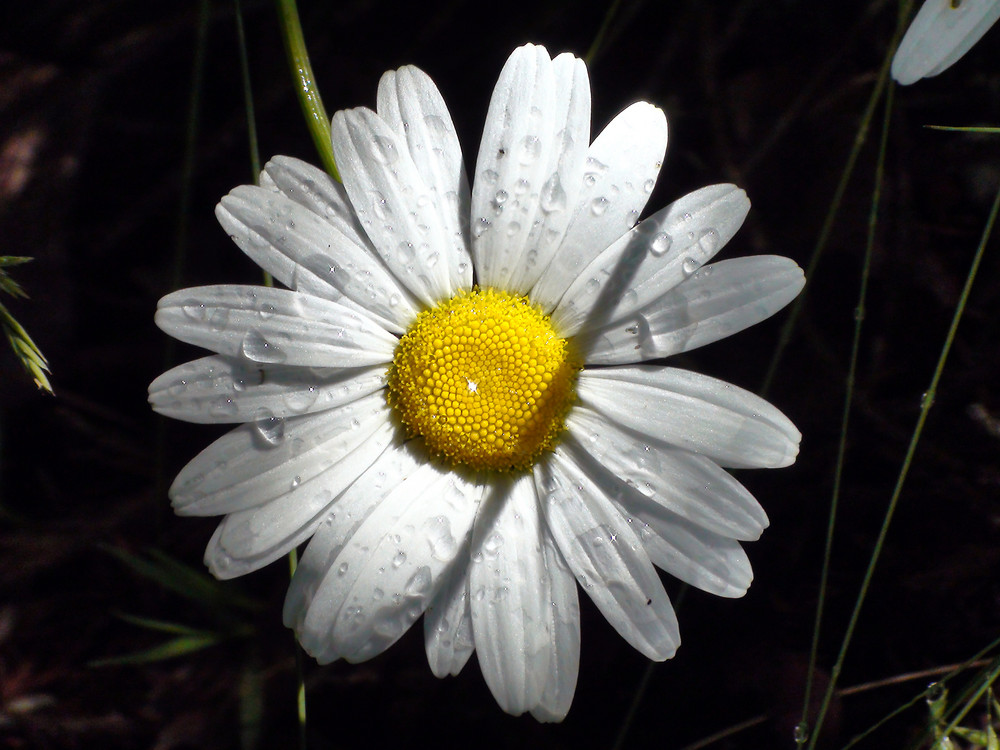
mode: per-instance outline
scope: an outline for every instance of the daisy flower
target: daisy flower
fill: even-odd
[[[894,56],[891,69],[892,77],[902,85],[912,84],[922,78],[936,76],[951,66],[970,50],[1000,17],[1000,0],[926,0],[906,32]]]
[[[150,403],[163,414],[196,423],[242,423],[191,460],[171,486],[171,500],[180,515],[225,515],[207,548],[206,563],[216,576],[227,579],[259,569],[309,540],[284,602],[284,620],[319,662],[368,660],[393,644],[423,615],[427,658],[434,675],[458,674],[475,650],[485,680],[504,711],[554,722],[566,716],[576,687],[580,651],[579,585],[627,642],[653,660],[670,659],[680,642],[677,620],[654,565],[705,591],[732,598],[745,593],[753,575],[740,541],[756,539],[768,523],[761,506],[723,467],[782,467],[794,462],[800,436],[793,424],[766,400],[719,380],[650,362],[718,340],[768,317],[793,298],[804,284],[801,270],[789,259],[764,255],[705,264],[733,237],[750,208],[744,192],[731,184],[700,188],[637,224],[659,171],[668,136],[662,111],[643,101],[626,108],[590,143],[590,83],[582,60],[529,44],[512,53],[493,93],[470,192],[452,119],[431,78],[409,65],[382,76],[375,109],[341,110],[332,119],[333,146],[344,184],[294,158],[276,157],[265,166],[260,186],[238,186],[217,207],[217,218],[241,249],[289,289],[223,285],[180,290],[161,299],[155,321],[167,334],[216,353],[168,371],[150,385]]]

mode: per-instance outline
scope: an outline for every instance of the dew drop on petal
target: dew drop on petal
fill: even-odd
[[[429,566],[420,566],[407,581],[404,587],[404,591],[407,595],[415,597],[422,597],[426,595],[431,588],[432,578]]]
[[[474,238],[480,238],[491,226],[490,220],[484,217],[480,217],[479,219],[473,222],[472,233]]]
[[[415,249],[412,242],[402,241],[397,248],[397,252],[400,262],[407,264],[412,263],[415,259]]]
[[[655,183],[653,179],[649,179],[644,182],[643,187],[644,192],[651,193],[654,187]]]
[[[659,257],[668,252],[672,244],[672,239],[670,235],[664,232],[657,232],[652,238],[650,245],[650,253],[655,256]]]
[[[609,204],[609,200],[605,197],[602,196],[594,199],[591,203],[590,208],[592,214],[599,217],[605,213]]]
[[[375,157],[384,164],[392,164],[398,160],[399,154],[394,140],[388,137],[375,135],[373,138]]]
[[[538,159],[541,152],[541,142],[537,136],[529,135],[523,138],[518,147],[518,160],[523,165],[528,165],[532,164]]]
[[[285,420],[282,418],[271,415],[259,419],[253,423],[255,432],[266,447],[274,447],[283,442],[285,434]]]
[[[540,195],[540,205],[543,211],[549,213],[561,211],[566,208],[567,200],[567,196],[565,191],[562,186],[558,172],[554,172],[543,185]]]
[[[487,169],[482,172],[480,176],[487,184],[496,184],[499,178],[499,174],[495,170]]]
[[[404,564],[407,558],[406,553],[400,550],[395,555],[392,560],[392,565],[394,568],[398,568]]]
[[[701,264],[694,258],[689,256],[682,261],[682,270],[685,275],[689,276],[697,271]]]
[[[252,330],[244,336],[241,349],[245,357],[253,361],[267,363],[281,363],[287,359],[287,355],[277,346],[263,337],[259,331]]]

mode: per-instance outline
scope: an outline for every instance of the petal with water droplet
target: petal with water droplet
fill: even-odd
[[[425,612],[424,630],[425,648],[429,666],[436,677],[459,674],[475,649],[474,635],[472,630],[468,568],[469,549],[467,544],[462,547],[454,563],[446,573],[439,592]]]
[[[727,260],[704,266],[687,280],[637,310],[623,310],[623,315],[599,328],[580,334],[579,342],[588,364],[626,364],[670,356],[709,344],[743,330],[773,315],[795,298],[806,283],[801,269],[791,260],[776,256],[754,256]]]
[[[677,200],[638,225],[597,256],[570,285],[552,313],[553,323],[563,336],[600,327],[645,305],[692,276],[695,271],[717,253],[736,233],[749,211],[749,202],[744,191],[732,185],[716,185],[699,189]],[[666,252],[650,252],[662,233],[673,238]]]
[[[349,452],[342,449],[349,439],[342,435],[340,445],[333,441],[318,452],[326,452],[321,457],[314,454],[307,461],[288,460],[268,476],[246,483],[253,491],[261,492],[265,485],[279,485],[277,489],[285,491],[262,505],[231,513],[220,523],[206,550],[205,562],[216,577],[225,579],[239,576],[258,569],[280,558],[312,536],[332,503],[390,444],[394,431],[387,421],[371,420],[377,423],[375,430],[356,443]],[[289,424],[282,446],[291,442],[293,435]],[[244,497],[244,502],[250,503],[260,498],[252,494]]]
[[[296,365],[312,367],[359,367],[391,361],[398,340],[365,313],[319,297],[277,288],[220,285],[179,290],[159,300],[155,321],[162,330],[180,340],[232,357],[241,357],[255,363]],[[224,328],[213,325],[212,318],[216,311],[227,311],[227,322]],[[195,303],[205,315],[196,318],[184,312]],[[269,315],[261,316],[261,305],[269,306]]]
[[[648,439],[613,424],[587,407],[577,406],[567,418],[567,428],[578,449],[589,455],[597,466],[666,510],[719,535],[745,540],[756,540],[768,523],[767,516],[757,501],[737,480],[708,458]]]
[[[379,390],[385,385],[385,366],[379,365],[361,368],[307,368],[279,365],[262,365],[242,359],[213,355],[177,366],[156,378],[149,387],[149,400],[154,410],[167,416],[195,423],[217,423],[246,422],[255,419],[260,409],[267,408],[276,417],[287,417],[334,408]],[[211,408],[221,400],[231,407],[221,411]]]
[[[535,480],[547,527],[551,532],[561,553],[580,584],[611,624],[632,646],[651,659],[661,661],[672,657],[680,643],[679,629],[675,614],[661,582],[640,540],[627,521],[593,482],[561,448],[557,448],[535,471]]]
[[[286,195],[254,186],[239,186],[222,199],[216,208],[217,219],[236,243],[249,257],[283,284],[293,289],[340,303],[374,317],[388,330],[402,333],[417,313],[412,298],[379,261],[367,238],[359,241],[353,228],[337,215],[323,216]],[[279,169],[274,160],[268,164],[287,190],[293,178]]]
[[[487,684],[501,708],[508,713],[519,715],[538,706],[547,681],[550,614],[546,610],[551,607],[545,586],[538,583],[546,578],[545,559],[542,552],[543,534],[531,475],[523,474],[507,482],[496,482],[476,523],[471,550],[470,582],[472,623],[479,663]]]
[[[618,475],[612,466],[605,466],[588,452],[579,441],[571,438],[564,443],[565,451],[594,483],[603,494],[612,501],[637,533],[653,563],[672,575],[695,587],[720,596],[739,597],[744,595],[752,580],[752,572],[748,558],[736,539],[715,533],[671,511],[654,495],[647,495],[642,488]]]
[[[665,116],[659,108],[644,102],[637,102],[616,116],[590,146],[587,152],[576,200],[568,208],[571,220],[559,247],[531,292],[531,299],[548,311],[553,308],[582,268],[629,230],[635,222],[649,198],[649,191],[644,187],[656,178],[663,160],[667,142],[667,125]],[[605,197],[617,190],[613,203]]]
[[[594,410],[609,422],[659,442],[709,457],[722,466],[738,468],[773,468],[790,465],[795,460],[801,435],[789,419],[764,399],[727,382],[682,369],[644,365],[585,369],[578,379],[578,394],[581,404]],[[621,409],[622,402],[630,405],[628,409]]]
[[[293,479],[298,478],[295,489],[300,489],[310,479],[332,468],[383,426],[389,423],[389,409],[382,394],[375,393],[329,411],[285,419],[285,438],[278,447],[263,446],[255,438],[253,424],[244,425],[224,435],[203,450],[182,469],[170,487],[170,496],[176,512],[182,515],[218,515],[256,507],[283,495],[292,489]]]
[[[445,241],[443,247],[453,289],[470,289],[472,281],[469,229],[470,190],[464,167],[461,149],[450,114],[436,86],[427,74],[414,66],[404,66],[398,70],[385,73],[379,83],[377,113],[397,134],[401,145],[406,144],[417,171],[432,194],[439,198],[438,207],[443,224]]]
[[[445,197],[432,192],[422,178],[410,156],[408,147],[398,143],[400,136],[372,110],[363,107],[336,112],[331,123],[334,150],[347,193],[362,225],[386,266],[399,283],[425,304],[432,305],[460,290],[454,286],[448,264],[433,264],[426,262],[431,252],[440,252],[449,240],[443,218]],[[401,243],[408,243],[416,249],[412,260],[408,261],[398,256],[397,249]],[[391,142],[397,157],[391,164],[379,155]]]

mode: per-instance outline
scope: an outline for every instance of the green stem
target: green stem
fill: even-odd
[[[814,748],[837,683],[846,655],[851,640],[897,505],[928,415],[935,398],[938,385],[976,276],[1000,209],[1000,189],[998,189],[985,227],[952,319],[948,332],[929,386],[921,398],[921,409],[877,539],[835,663],[831,671],[830,679],[809,745],[810,750]]]
[[[276,0],[286,50],[296,86],[297,93],[307,125],[324,167],[335,179],[340,180],[333,153],[330,124],[317,87],[305,43],[303,33],[295,0]]]

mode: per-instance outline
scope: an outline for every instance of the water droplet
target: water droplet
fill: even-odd
[[[407,558],[406,553],[401,550],[395,554],[392,560],[392,565],[394,568],[398,568],[404,564]]]
[[[650,253],[655,256],[659,257],[668,252],[672,244],[672,237],[668,234],[664,232],[657,232],[652,238],[650,245]]]
[[[384,590],[379,587],[374,588],[372,593],[373,599],[378,600],[382,599],[384,596]]]
[[[518,160],[523,165],[529,165],[535,162],[539,157],[541,150],[541,142],[537,136],[529,135],[523,138],[518,147]]]
[[[242,351],[245,357],[256,362],[271,363],[281,363],[287,359],[287,355],[276,345],[266,339],[257,330],[252,330],[245,335],[242,344]]]
[[[607,209],[609,202],[607,198],[602,196],[594,199],[591,203],[590,208],[593,215],[600,216],[604,214]]]
[[[798,722],[793,729],[793,737],[796,745],[801,746],[807,742],[809,737],[809,728],[807,723],[803,722]]]
[[[390,295],[388,301],[390,307],[395,307],[399,305],[401,301],[401,295],[395,292]]]
[[[560,178],[558,172],[554,172],[546,181],[543,186],[539,197],[542,210],[548,213],[561,211],[566,208],[567,200],[567,195],[561,184]]]
[[[301,477],[297,475],[293,477],[290,483],[290,489],[293,490],[297,488],[301,483]]]
[[[437,561],[450,561],[455,555],[458,544],[452,533],[450,522],[446,516],[441,515],[430,519],[427,525],[427,540],[430,547],[431,554]]]
[[[193,320],[200,321],[205,319],[207,315],[207,311],[206,307],[203,303],[195,302],[189,302],[182,305],[182,311],[185,316]]]
[[[218,332],[224,330],[228,323],[230,311],[225,308],[215,308],[212,312],[209,318],[209,324],[212,330]]]
[[[478,238],[492,226],[490,220],[484,217],[480,217],[477,221],[473,222],[472,233],[474,238]]]
[[[384,220],[391,216],[391,210],[384,195],[377,191],[371,191],[372,209],[373,213],[380,219]]]
[[[307,388],[308,389],[289,392],[283,395],[282,399],[290,411],[294,413],[303,413],[317,400],[318,394],[318,390],[315,385]]]
[[[494,532],[485,539],[482,545],[482,550],[485,556],[496,557],[503,545],[504,541],[503,537],[498,533]]]
[[[216,417],[231,417],[236,415],[239,411],[239,407],[231,397],[225,396],[214,400],[209,407],[209,413]]]
[[[262,319],[267,319],[271,317],[275,314],[275,309],[273,305],[264,303],[260,308],[259,314]]]
[[[499,178],[499,174],[493,170],[489,169],[485,170],[481,173],[481,178],[488,184],[496,184]]]
[[[400,261],[405,264],[411,264],[415,259],[415,250],[413,242],[403,241],[398,245],[397,250],[398,256]]]
[[[702,252],[709,256],[714,255],[718,250],[721,240],[719,233],[713,228],[707,228],[700,233],[697,240]]]
[[[700,265],[699,261],[694,258],[689,256],[682,261],[682,270],[685,275],[689,276],[699,269]]]
[[[377,135],[373,137],[373,142],[375,147],[374,152],[377,159],[385,164],[391,164],[397,161],[399,157],[399,153],[393,139],[385,136],[379,136]]]
[[[522,195],[527,192],[530,188],[530,184],[528,180],[521,178],[516,181],[514,185],[514,193],[517,195]]]
[[[271,415],[259,419],[254,423],[254,427],[256,434],[263,442],[266,447],[273,447],[278,445],[284,440],[285,430],[285,420],[282,418]]]
[[[349,568],[349,563],[345,562],[338,567],[337,572],[340,577],[346,574]]]
[[[425,115],[424,120],[425,124],[432,135],[439,136],[445,136],[450,133],[450,129],[442,118],[437,115]]]
[[[586,284],[586,292],[589,294],[593,294],[597,292],[600,288],[600,284],[599,280],[595,278],[590,278]]]
[[[654,187],[655,183],[654,179],[648,179],[643,183],[643,188],[646,193],[651,193]]]
[[[420,566],[407,581],[404,586],[404,591],[407,595],[415,597],[421,597],[426,596],[432,585],[432,578],[429,566]]]

